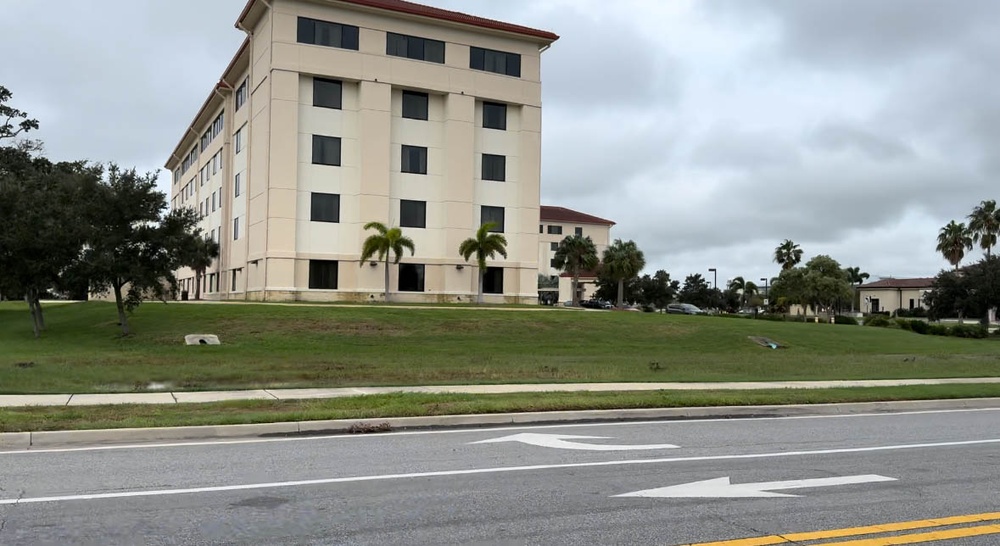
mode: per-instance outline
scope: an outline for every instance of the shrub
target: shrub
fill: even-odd
[[[887,316],[880,314],[868,316],[864,321],[864,326],[881,327],[886,328],[894,326],[894,324]]]
[[[947,326],[939,324],[928,324],[927,333],[931,335],[945,336],[949,336],[949,330]]]
[[[907,319],[903,318],[898,318],[893,321],[899,328],[908,331],[912,331],[911,325],[911,321]]]
[[[949,334],[955,337],[980,339],[986,337],[986,332],[980,325],[966,324],[956,324],[949,329]]]
[[[768,313],[764,313],[757,316],[758,319],[771,321],[782,322],[786,321],[789,319],[783,314]]]
[[[920,320],[910,320],[910,328],[913,332],[924,335],[928,334],[929,330],[929,326],[927,322]]]
[[[895,316],[900,317],[927,318],[927,310],[923,308],[917,307],[913,309],[898,309]]]
[[[858,325],[858,321],[854,317],[839,315],[834,316],[835,324]]]

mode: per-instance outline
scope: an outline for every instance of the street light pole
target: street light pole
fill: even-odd
[[[717,290],[717,269],[715,268],[709,268],[708,271],[713,273],[713,288]]]
[[[768,305],[769,297],[768,282],[768,278],[761,278],[760,280],[764,282],[765,286],[764,295],[765,295],[764,302],[765,306]]]

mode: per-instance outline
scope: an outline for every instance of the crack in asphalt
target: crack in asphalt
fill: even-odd
[[[10,506],[16,507],[21,499],[23,499],[26,492],[25,490],[19,490],[18,495],[14,503]],[[0,519],[0,532],[2,532],[5,528],[8,520],[7,516]],[[0,488],[0,491],[4,491],[4,489]]]

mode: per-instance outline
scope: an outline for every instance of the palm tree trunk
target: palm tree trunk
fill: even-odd
[[[485,272],[483,268],[479,268],[478,275],[478,293],[477,300],[478,304],[483,304],[483,298],[484,278]]]
[[[617,308],[623,308],[624,288],[624,279],[618,279],[617,303]]]
[[[389,267],[388,254],[387,252],[384,262],[384,302],[387,303],[389,302],[389,290],[390,280]]]
[[[572,283],[572,290],[571,301],[573,306],[575,307],[579,305],[578,290],[578,274],[574,272]]]

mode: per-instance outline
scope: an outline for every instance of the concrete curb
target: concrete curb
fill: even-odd
[[[222,439],[279,437],[284,436],[338,434],[348,433],[351,427],[361,424],[373,425],[387,423],[395,430],[461,427],[483,427],[508,425],[603,422],[637,420],[680,420],[714,418],[729,419],[761,417],[821,416],[944,410],[1000,408],[1000,398],[797,405],[742,406],[602,410],[567,411],[363,419],[353,419],[212,426],[198,426],[0,433],[0,450],[15,451],[44,448]]]

